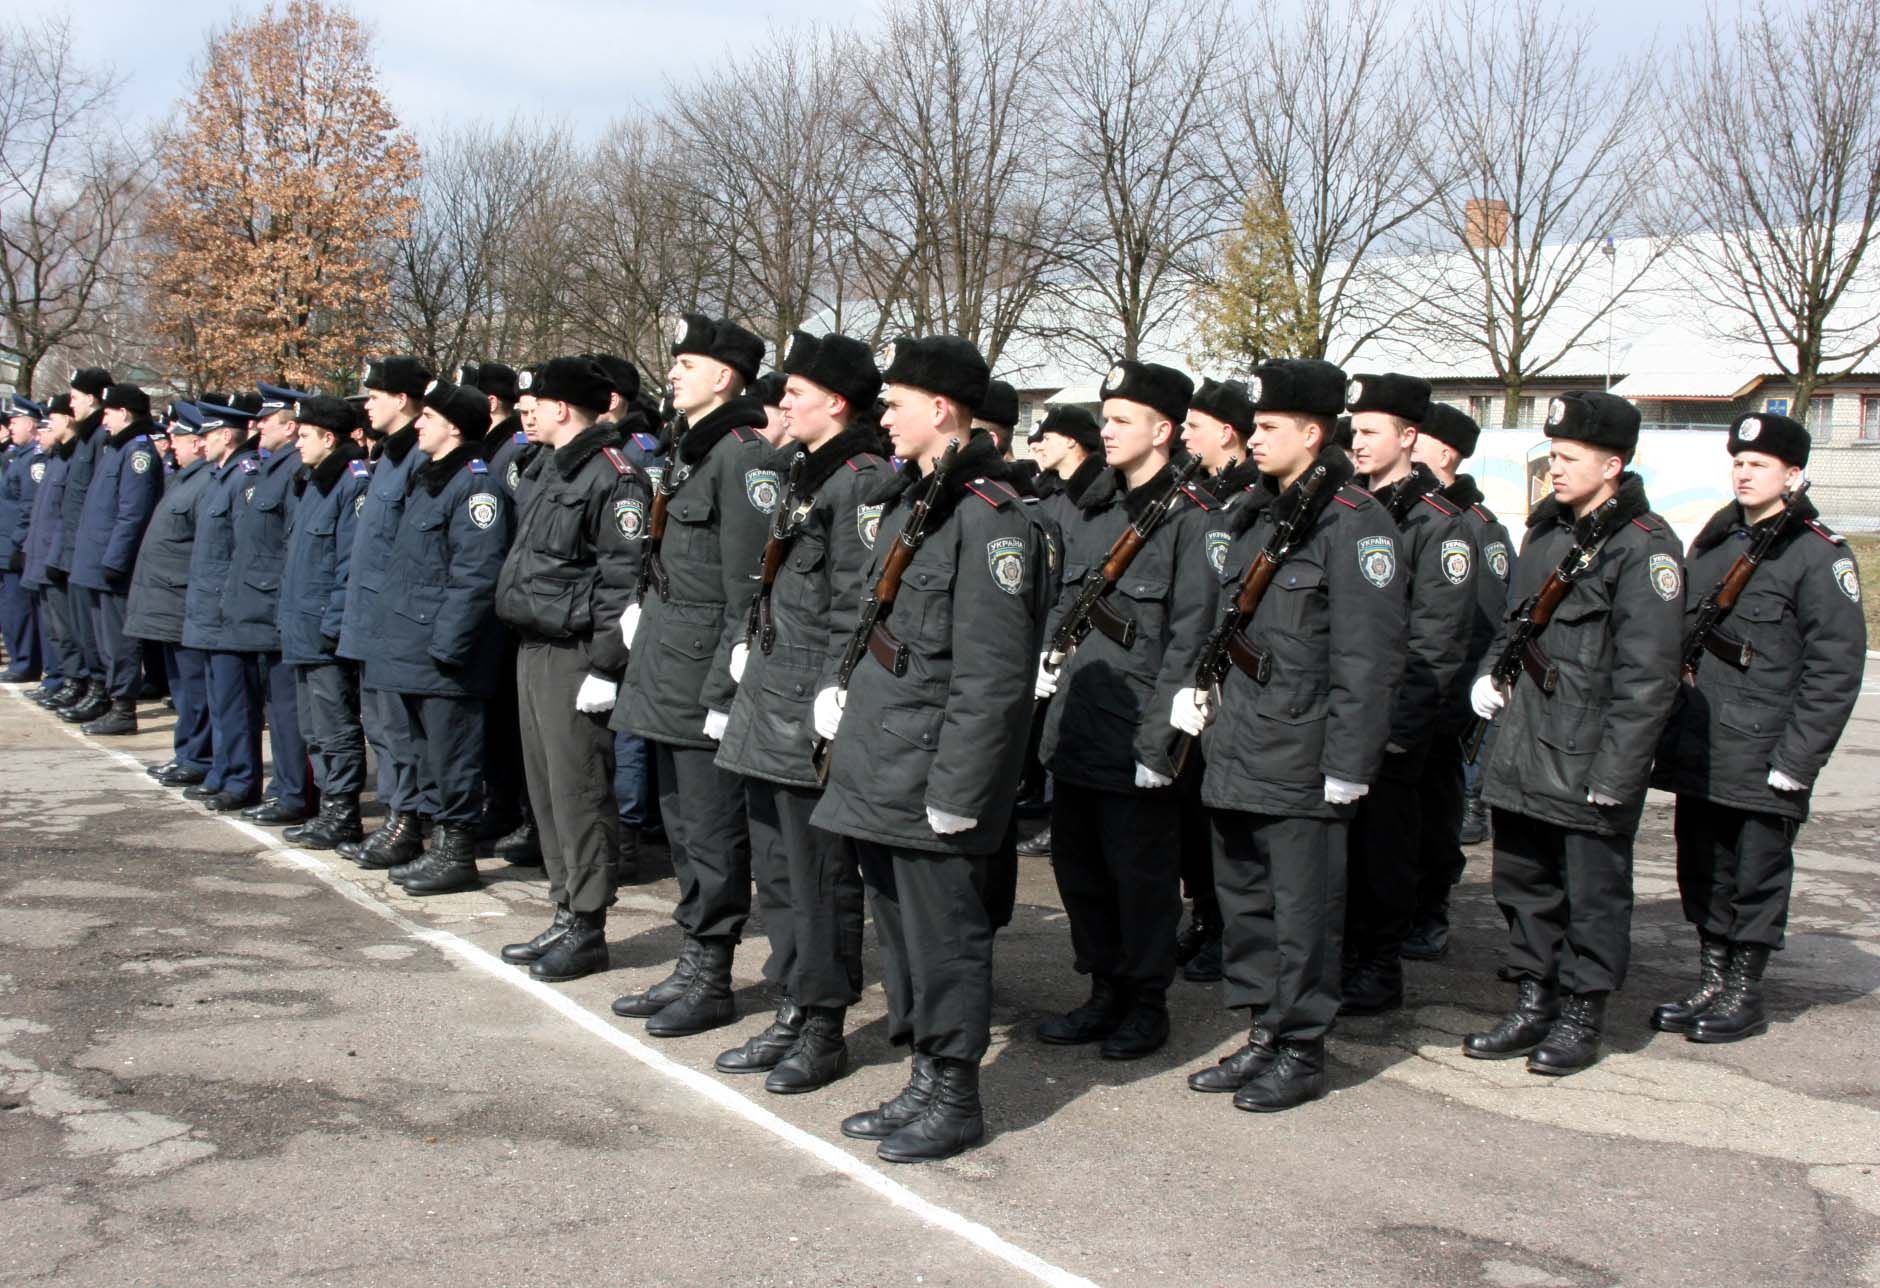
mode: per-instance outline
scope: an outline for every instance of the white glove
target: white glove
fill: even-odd
[[[620,621],[620,631],[625,645],[630,649],[636,634],[642,612],[641,605],[636,602],[627,607]]]
[[[615,682],[592,674],[585,676],[576,694],[574,703],[576,711],[586,714],[599,714],[611,712],[616,702],[618,687]]]
[[[1353,804],[1369,793],[1369,785],[1350,782],[1326,775],[1323,785],[1323,796],[1327,802],[1336,805]]]
[[[729,673],[734,683],[741,683],[750,655],[750,645],[746,642],[740,641],[733,646],[729,661]]]
[[[728,713],[715,710],[708,710],[703,729],[704,735],[716,742],[721,740],[726,730],[728,723]]]
[[[828,687],[818,693],[813,703],[813,722],[817,735],[824,740],[832,740],[836,735],[845,709],[846,697],[845,691],[835,687]]]
[[[1589,789],[1587,796],[1587,802],[1597,806],[1610,808],[1619,806],[1621,802],[1616,798],[1611,797],[1594,789]]]
[[[1507,697],[1496,685],[1492,677],[1485,675],[1476,680],[1471,690],[1471,704],[1477,716],[1484,720],[1491,720],[1506,706]]]
[[[1034,686],[1034,700],[1042,701],[1051,697],[1057,691],[1059,683],[1059,673],[1048,664],[1048,654],[1041,654],[1037,675]]]
[[[946,836],[968,830],[976,825],[977,820],[948,813],[928,807],[926,811],[927,821],[936,835]]]
[[[1798,792],[1806,790],[1806,785],[1794,779],[1779,769],[1771,768],[1767,777],[1767,784],[1775,790],[1787,792]]]
[[[1140,789],[1155,789],[1167,787],[1173,783],[1172,778],[1157,771],[1140,762],[1136,762],[1134,774],[1134,785]]]
[[[1174,697],[1168,721],[1172,727],[1183,733],[1196,737],[1200,736],[1212,719],[1211,702],[1205,692],[1192,688],[1182,688]]]

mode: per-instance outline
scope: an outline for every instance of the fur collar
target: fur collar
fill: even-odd
[[[95,409],[92,413],[75,422],[75,443],[88,443],[94,434],[102,427],[103,409]]]
[[[1621,475],[1617,495],[1617,514],[1609,530],[1615,532],[1625,523],[1643,516],[1651,510],[1641,476],[1629,470]],[[1531,532],[1542,527],[1557,526],[1574,528],[1576,537],[1585,537],[1590,531],[1591,514],[1576,522],[1570,509],[1550,496],[1535,506],[1529,517],[1527,528]]]
[[[436,497],[454,476],[472,460],[480,460],[481,442],[464,442],[441,457],[429,460],[413,472],[407,487],[408,494],[416,484],[422,484],[429,495]]]
[[[1107,473],[1107,463],[1100,451],[1088,455],[1068,479],[1063,480],[1063,493],[1076,505],[1081,505],[1084,494]]]
[[[572,479],[589,460],[605,448],[610,447],[618,448],[622,441],[618,427],[614,422],[599,421],[584,429],[566,444],[552,452],[554,467],[564,480]]]
[[[1373,491],[1374,496],[1384,506],[1394,522],[1401,526],[1413,505],[1425,495],[1433,491],[1440,491],[1440,482],[1425,464],[1415,462],[1408,474],[1388,486]]]
[[[1692,543],[1691,554],[1697,556],[1719,545],[1738,529],[1754,532],[1782,518],[1781,511],[1751,529],[1745,519],[1740,503],[1732,501],[1713,515]],[[1803,529],[1803,525],[1819,519],[1819,513],[1808,495],[1804,494],[1791,502],[1789,507],[1793,512],[1797,521],[1778,543],[1777,549],[1783,548]]]
[[[736,428],[761,428],[767,424],[767,416],[763,404],[753,397],[740,396],[731,399],[713,410],[697,423],[689,426],[677,444],[678,459],[684,466],[696,467],[726,434]]]
[[[330,494],[334,486],[347,470],[351,462],[362,458],[363,454],[357,446],[349,441],[342,441],[319,465],[303,468],[303,477],[323,496]]]
[[[1244,458],[1219,473],[1202,480],[1201,487],[1218,499],[1226,500],[1243,491],[1258,480],[1258,469],[1250,458]]]
[[[805,456],[802,473],[797,486],[798,496],[814,496],[850,460],[860,455],[874,454],[878,433],[872,426],[848,425],[833,438]]]
[[[1465,509],[1478,505],[1483,501],[1484,495],[1472,477],[1467,474],[1459,474],[1455,482],[1440,490],[1443,496],[1458,507]]]
[[[1324,448],[1320,456],[1296,482],[1281,493],[1274,477],[1262,475],[1260,487],[1250,494],[1247,500],[1236,504],[1228,511],[1229,528],[1236,536],[1251,528],[1264,509],[1271,505],[1293,506],[1296,502],[1305,478],[1320,463],[1327,465],[1329,472],[1324,495],[1328,496],[1352,481],[1355,476],[1355,468],[1348,454],[1334,444]]]
[[[481,450],[485,461],[493,460],[496,454],[505,444],[510,443],[521,429],[520,417],[513,413],[494,425],[481,441]]]
[[[406,456],[415,448],[417,441],[417,433],[415,421],[386,436],[381,443],[380,456],[388,459],[395,465],[402,464]]]
[[[1006,483],[1009,464],[1003,458],[997,443],[989,433],[973,433],[962,447],[930,512],[928,531],[938,530],[973,483],[984,478]],[[924,482],[927,477],[914,462],[890,476],[869,498],[869,502],[886,502],[893,506],[908,492]]]
[[[105,445],[114,450],[120,450],[140,435],[148,435],[154,428],[153,423],[146,418],[134,418],[130,424],[108,437]]]

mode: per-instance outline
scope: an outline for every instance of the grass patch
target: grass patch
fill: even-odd
[[[1869,648],[1880,648],[1880,535],[1872,534],[1847,535],[1847,541],[1857,560],[1862,586],[1862,602],[1867,624]]]

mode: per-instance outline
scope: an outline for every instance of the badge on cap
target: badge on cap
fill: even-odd
[[[1024,543],[1022,539],[1013,537],[1003,537],[989,542],[987,547],[988,567],[994,581],[1000,590],[1013,595],[1018,595],[1022,587],[1024,568]]]
[[[1472,554],[1467,540],[1449,539],[1442,542],[1439,553],[1441,568],[1445,577],[1451,584],[1460,585],[1467,581],[1471,570]]]
[[[1842,593],[1851,601],[1858,604],[1861,598],[1861,590],[1855,561],[1851,558],[1842,558],[1832,565],[1831,570]]]
[[[427,383],[423,393],[427,397],[431,396],[439,387],[442,382],[436,379],[433,379]]]
[[[857,530],[859,537],[867,548],[873,550],[878,536],[880,522],[885,508],[884,504],[858,505],[856,514]]]
[[[469,498],[467,504],[467,513],[472,523],[479,529],[487,529],[492,526],[498,512],[498,500],[494,495],[486,492],[479,492]]]
[[[370,379],[373,368],[375,364],[369,360],[362,364],[362,366],[359,377],[362,384],[366,381]]]
[[[1564,420],[1566,412],[1564,401],[1559,398],[1552,398],[1549,403],[1546,421],[1547,425],[1552,426],[1561,424]]]
[[[682,319],[681,324],[675,338],[675,343],[682,343],[686,341],[689,335],[690,329],[690,321]]]
[[[1106,377],[1102,392],[1107,396],[1114,390],[1121,386],[1126,377],[1125,370],[1119,365],[1111,368]]]
[[[886,371],[894,365],[897,347],[896,342],[890,341],[879,350],[877,356],[877,364],[882,370]]]
[[[1263,386],[1262,378],[1256,374],[1249,378],[1247,384],[1250,400],[1256,404],[1262,400]]]
[[[1362,400],[1364,389],[1363,381],[1359,378],[1353,378],[1348,383],[1346,394],[1347,405],[1354,405]]]
[[[1681,574],[1677,561],[1667,554],[1653,554],[1648,561],[1648,574],[1653,590],[1667,603],[1679,598],[1681,590]]]
[[[1394,579],[1396,568],[1396,557],[1393,539],[1385,536],[1361,538],[1357,544],[1357,554],[1361,572],[1373,585],[1381,589],[1389,586]]]
[[[79,369],[75,368],[72,368],[68,377],[68,383],[76,382],[76,378],[79,373]]]
[[[526,392],[532,390],[535,382],[535,372],[526,370],[518,376],[518,392]]]
[[[1740,442],[1753,442],[1759,435],[1763,424],[1759,418],[1752,416],[1743,420],[1738,427],[1736,436]]]
[[[747,499],[754,508],[766,514],[774,512],[781,498],[781,477],[777,471],[764,469],[748,470],[745,476]]]
[[[792,359],[799,350],[801,337],[793,333],[786,343],[783,358],[786,362]]]
[[[455,378],[455,383],[462,384],[468,383],[468,373],[469,369],[467,365],[461,365],[456,369]]]
[[[1205,538],[1205,550],[1208,563],[1217,575],[1224,575],[1227,557],[1232,543],[1231,534],[1224,531],[1209,531]]]

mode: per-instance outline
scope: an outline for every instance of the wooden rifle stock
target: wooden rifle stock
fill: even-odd
[[[1753,650],[1747,641],[1728,640],[1719,630],[1720,623],[1733,610],[1754,573],[1773,547],[1796,519],[1795,501],[1807,491],[1809,484],[1805,481],[1786,497],[1784,510],[1759,530],[1747,550],[1735,560],[1699,606],[1691,629],[1682,643],[1682,679],[1687,683],[1695,683],[1697,667],[1704,652],[1709,651],[1739,670],[1747,670],[1753,659]]]

